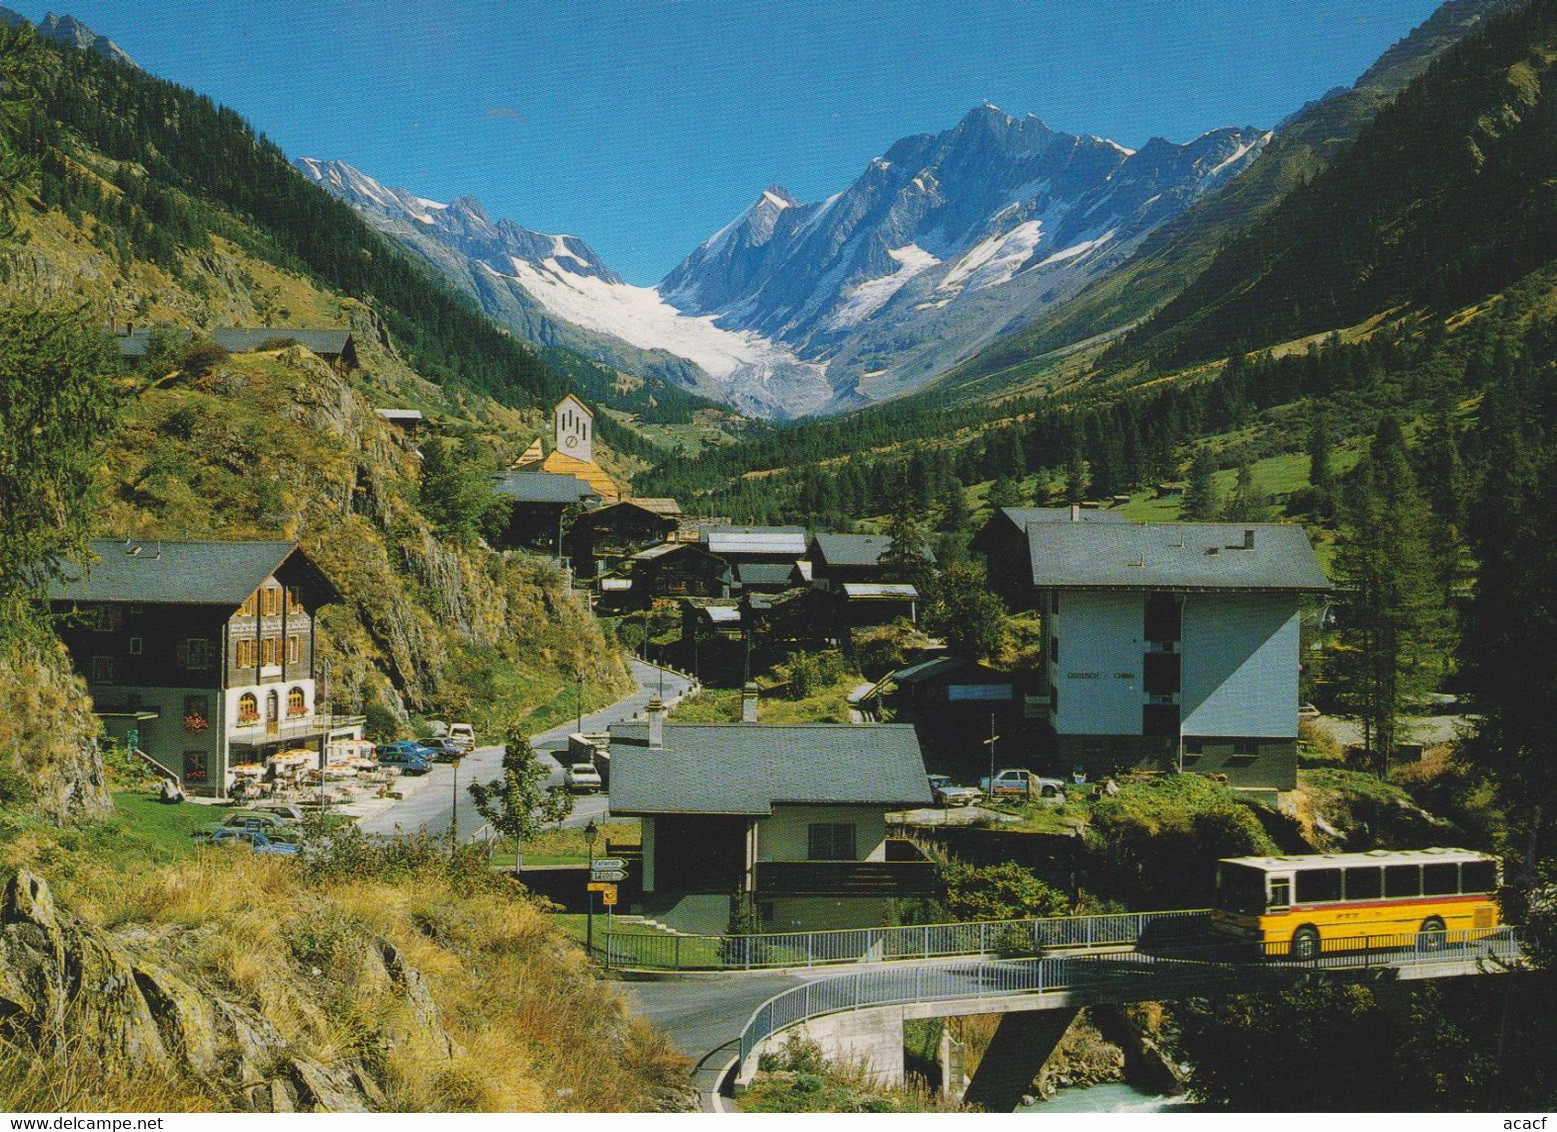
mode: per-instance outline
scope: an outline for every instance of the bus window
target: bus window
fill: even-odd
[[[1270,878],[1270,896],[1269,905],[1271,909],[1285,909],[1290,906],[1291,878],[1284,876]]]
[[[1431,863],[1423,866],[1423,895],[1453,895],[1459,892],[1459,869],[1457,863]]]
[[[1217,906],[1226,911],[1256,915],[1265,911],[1265,880],[1263,871],[1246,866],[1222,863],[1218,871]]]
[[[1492,861],[1468,861],[1461,864],[1461,891],[1467,893],[1491,893],[1497,889],[1496,863]]]
[[[1296,884],[1295,900],[1300,904],[1305,904],[1340,900],[1342,895],[1342,874],[1340,869],[1307,869],[1296,872]]]
[[[1385,867],[1385,896],[1391,898],[1421,896],[1421,868],[1417,865],[1392,865]]]
[[[1350,867],[1345,870],[1345,899],[1349,901],[1378,899],[1382,894],[1382,880],[1381,869],[1375,865],[1374,866]]]

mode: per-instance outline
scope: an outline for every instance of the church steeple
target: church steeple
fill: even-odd
[[[554,408],[554,451],[593,464],[593,414],[577,397],[570,393]]]

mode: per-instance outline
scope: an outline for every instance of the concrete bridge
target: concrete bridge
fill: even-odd
[[[1036,957],[1011,959],[956,958],[881,960],[878,952],[846,973],[817,978],[813,970],[774,970],[700,975],[696,981],[663,982],[638,988],[641,1011],[668,1030],[685,1052],[700,1058],[698,1076],[708,1105],[715,1090],[745,1087],[754,1078],[763,1052],[797,1030],[816,1042],[830,1058],[864,1063],[880,1083],[900,1083],[904,1074],[904,1023],[909,1020],[981,1014],[1004,1015],[963,1099],[988,1111],[1012,1111],[1081,1007],[1214,994],[1278,990],[1313,980],[1386,983],[1500,973],[1517,964],[1522,955],[1516,928],[1502,930],[1326,941],[1325,953],[1307,961],[1260,954],[1248,944],[1194,945],[1183,935],[1143,947],[1116,941],[1090,953],[1052,949]]]

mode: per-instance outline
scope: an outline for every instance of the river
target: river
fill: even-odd
[[[1096,1085],[1059,1089],[1051,1099],[1020,1107],[1018,1112],[1067,1113],[1133,1113],[1193,1111],[1185,1097],[1154,1094],[1139,1090],[1128,1084],[1117,1082],[1105,1082]]]

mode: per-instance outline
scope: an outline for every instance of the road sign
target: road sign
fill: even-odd
[[[592,868],[597,869],[623,869],[627,866],[625,859],[607,858],[597,858],[592,863]]]
[[[621,869],[597,869],[590,872],[590,881],[620,881],[626,879],[626,871]]]
[[[613,885],[609,885],[602,894],[602,905],[608,908],[613,907],[617,902],[617,888]]]
[[[587,885],[587,890],[591,892],[611,892],[615,890],[615,885],[603,882],[592,882]]]

